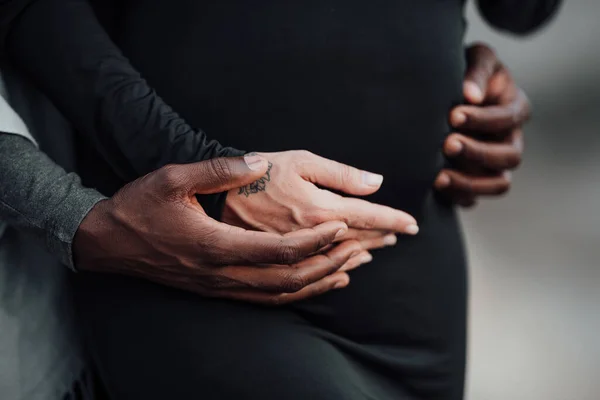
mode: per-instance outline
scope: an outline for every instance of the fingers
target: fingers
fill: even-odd
[[[467,69],[465,77],[464,90],[466,100],[476,106],[458,106],[452,110],[450,118],[452,126],[463,131],[469,130],[479,133],[501,134],[517,128],[529,119],[531,112],[531,107],[528,99],[524,92],[517,87],[509,72],[499,61],[491,48],[482,43],[471,46],[467,51]]]
[[[513,101],[507,104],[486,106],[473,106],[465,105],[454,108],[451,113],[451,123],[454,127],[463,131],[472,131],[481,134],[488,134],[492,136],[499,136],[519,127],[523,124],[530,118],[531,112],[530,104],[528,98],[522,90],[519,90]]]
[[[238,267],[223,267],[216,270],[221,277],[220,281],[228,282],[228,287],[223,287],[219,289],[229,289],[233,288],[252,289],[280,293],[292,293],[300,291],[305,287],[337,271],[344,265],[348,268],[357,266],[361,259],[356,259],[350,264],[346,265],[352,258],[357,256],[363,251],[358,241],[347,241],[338,245],[326,253],[312,256],[292,266]]]
[[[294,293],[285,293],[275,294],[253,290],[247,290],[229,291],[216,294],[212,296],[235,300],[260,304],[268,306],[279,306],[303,300],[323,294],[332,290],[341,289],[345,287],[349,284],[350,279],[347,273],[343,272],[337,272],[334,274],[326,277],[316,282],[305,287],[299,291]]]
[[[395,245],[397,243],[397,239],[396,235],[387,231],[377,230],[367,230],[350,228],[347,233],[340,240],[346,240],[353,239],[359,242],[364,250],[372,250]]]
[[[366,264],[372,261],[373,259],[372,255],[368,251],[364,250],[357,255],[349,259],[339,270],[339,271],[343,272],[347,272],[357,268],[362,265]]]
[[[308,152],[300,152],[301,162],[298,163],[299,171],[302,177],[309,181],[325,188],[336,190],[349,194],[356,195],[367,195],[376,192],[380,187],[383,181],[383,176],[362,170],[318,156]]]
[[[339,197],[340,207],[335,210],[335,218],[339,218],[346,222],[349,227],[361,229],[374,230],[378,230],[401,233],[412,235],[416,235],[419,229],[416,220],[410,215],[402,211],[389,207],[376,204],[360,199]]]
[[[260,178],[266,173],[268,166],[268,161],[261,156],[249,154],[243,157],[217,158],[201,162],[188,164],[169,165],[160,169],[157,174],[162,186],[170,191],[178,191],[188,194],[206,194],[223,192],[249,184]]]
[[[437,190],[444,191],[451,191],[460,192],[465,195],[471,196],[486,195],[498,195],[506,193],[510,189],[511,183],[511,178],[510,173],[506,172],[488,176],[473,176],[457,171],[449,169],[443,169],[436,179],[434,186]]]
[[[498,171],[517,168],[521,161],[523,147],[521,130],[516,130],[511,135],[506,142],[493,142],[478,140],[471,137],[456,133],[450,135],[446,140],[444,144],[444,153],[449,157],[470,165],[480,168],[490,169]]]
[[[486,45],[481,43],[476,43],[468,48],[466,52],[467,66],[464,83],[464,95],[466,100],[473,104],[481,104],[485,99],[489,81],[496,72],[502,67],[496,55],[492,49]]]
[[[392,234],[387,234],[387,235],[374,238],[359,240],[362,248],[366,250],[373,250],[393,246],[397,243],[397,239],[396,235]]]
[[[199,254],[210,254],[211,262],[217,265],[277,264],[289,265],[297,262],[318,251],[333,242],[335,238],[345,235],[348,227],[342,222],[332,221],[321,224],[314,227],[300,230],[284,235],[273,233],[251,231],[221,223],[207,218],[206,223],[211,231],[210,235],[200,245]]]

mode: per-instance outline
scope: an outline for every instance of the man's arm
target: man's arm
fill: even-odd
[[[210,140],[203,131],[191,127],[159,97],[124,56],[99,23],[87,0],[0,0],[0,51],[38,86],[77,129],[78,133],[87,137],[120,176],[126,181],[130,181],[170,163],[187,163],[219,157],[243,155],[243,151],[223,146],[215,140]],[[210,216],[219,217],[226,194],[217,194],[202,197],[202,202]]]
[[[46,248],[68,266],[73,267],[71,244],[80,223],[96,203],[105,198],[99,192],[82,187],[78,176],[72,173],[68,174],[51,160],[30,141],[23,137],[12,134],[0,133],[0,218],[16,228],[29,232],[43,240]]]
[[[0,4],[3,24],[0,28],[0,37],[4,36],[3,49],[7,58],[32,79],[79,131],[93,142],[111,165],[125,180],[130,181],[169,163],[183,163],[225,156],[241,155],[241,151],[221,146],[217,141],[209,140],[204,132],[192,128],[163,101],[131,65],[101,26],[88,2],[84,0],[8,0]]]
[[[252,182],[265,173],[268,162],[260,157],[216,159],[201,163],[165,167],[129,184],[110,199],[105,199],[98,192],[82,187],[77,175],[65,173],[25,137],[0,132],[0,218],[20,230],[27,231],[41,238],[51,252],[64,262],[83,271],[125,274],[205,295],[275,305],[296,301],[346,286],[349,282],[347,271],[359,266],[367,255],[358,242],[350,240],[331,248],[333,240],[348,231],[346,225],[340,222],[331,222],[285,235],[247,231],[220,223],[208,217],[195,200],[195,194],[222,191]],[[310,256],[319,250],[327,253]]]
[[[555,14],[559,8],[562,0],[477,0],[478,7],[483,17],[493,26],[498,29],[516,34],[528,34],[533,32],[551,19]]]

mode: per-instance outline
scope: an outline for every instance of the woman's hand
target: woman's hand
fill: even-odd
[[[515,83],[510,73],[497,57],[493,50],[483,44],[475,44],[467,49],[467,68],[464,84],[464,97],[469,104],[455,107],[450,113],[450,122],[457,131],[449,136],[444,144],[444,153],[453,163],[453,168],[442,170],[435,182],[435,187],[453,201],[462,206],[473,206],[479,196],[491,196],[503,194],[510,189],[511,181],[510,170],[514,169],[520,164],[523,150],[522,127],[530,116],[530,104],[524,92]]]
[[[377,191],[382,184],[383,176],[361,170],[318,156],[307,151],[288,151],[273,153],[257,153],[269,161],[268,173],[255,182],[238,189],[231,190],[228,194],[223,216],[224,222],[246,228],[269,232],[284,233],[313,226],[328,221],[344,221],[350,229],[348,233],[343,239],[357,239],[365,249],[369,249],[396,244],[395,232],[413,235],[418,232],[416,220],[406,213],[389,207],[371,203],[361,199],[344,197],[326,189],[331,189],[353,195],[368,195]]]

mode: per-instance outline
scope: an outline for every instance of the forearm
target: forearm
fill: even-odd
[[[562,0],[478,0],[477,3],[482,16],[493,26],[501,30],[517,34],[527,34],[532,32],[551,19],[559,8]]]
[[[192,128],[169,107],[149,86],[121,53],[98,22],[89,4],[82,0],[38,0],[32,2],[11,24],[6,40],[6,53],[10,60],[27,74],[57,106],[64,115],[70,120],[81,134],[87,136],[111,165],[125,180],[129,181],[169,163],[185,163],[223,156],[240,155],[240,151],[222,146],[214,140],[209,140],[204,132]]]
[[[67,173],[24,137],[0,132],[0,219],[20,230],[27,231],[40,238],[50,252],[58,257],[64,263],[73,267],[71,247],[72,241],[80,223],[95,204],[104,198],[101,194],[94,190],[84,188],[76,174]]]

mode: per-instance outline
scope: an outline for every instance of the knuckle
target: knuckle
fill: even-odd
[[[158,171],[157,175],[160,181],[162,187],[170,191],[174,190],[181,184],[182,180],[182,175],[179,166],[174,164],[170,164],[163,167]]]
[[[478,78],[482,79],[491,75],[495,69],[498,62],[495,50],[485,43],[479,42],[475,42],[469,47],[468,52],[469,63],[475,68],[475,72]]]
[[[297,243],[291,242],[293,243],[282,243],[278,248],[276,253],[277,255],[276,257],[279,264],[287,265],[292,264],[296,262],[300,259],[301,255],[300,247]]]
[[[306,212],[302,219],[305,226],[314,226],[322,223],[326,221],[326,217],[325,213],[321,210],[320,209],[317,209]]]
[[[356,240],[351,240],[353,241],[349,241],[348,256],[349,257],[351,257],[356,254],[357,254],[364,249],[363,248],[360,242]]]
[[[229,164],[226,159],[222,158],[214,158],[216,159],[211,159],[209,164],[211,171],[212,175],[220,182],[225,182],[229,180],[231,176],[231,170]]]
[[[491,58],[495,59],[497,58],[495,49],[489,45],[485,43],[481,42],[475,42],[473,46],[474,50],[478,52],[480,55]]]
[[[361,228],[369,230],[370,229],[374,229],[376,225],[377,219],[376,215],[371,214],[367,214],[362,218],[361,223]]]
[[[330,272],[333,272],[340,268],[341,266],[349,260],[358,255],[364,250],[363,244],[356,240],[351,240],[344,243],[346,247],[344,249],[343,253],[335,255],[327,256],[331,270]]]
[[[340,182],[338,182],[342,185],[343,185],[347,183],[352,182],[354,176],[353,172],[353,168],[345,164],[340,164],[340,166],[338,172],[338,178]]]
[[[287,274],[283,277],[282,284],[282,290],[287,293],[294,293],[299,291],[306,286],[307,283],[305,278],[297,272],[292,272]]]
[[[295,150],[294,153],[295,156],[300,159],[308,159],[312,157],[313,155],[313,153],[307,150]]]

